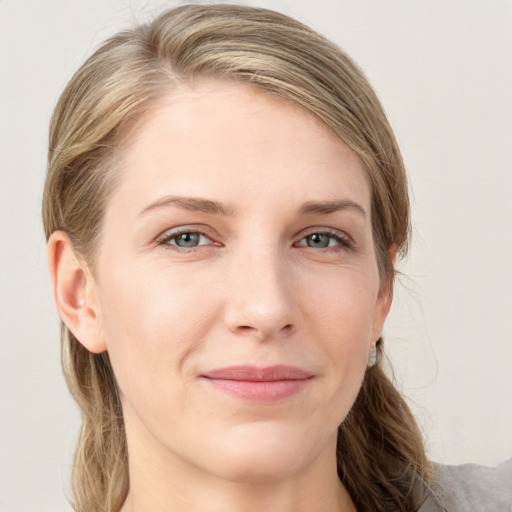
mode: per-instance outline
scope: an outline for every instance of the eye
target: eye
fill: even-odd
[[[181,249],[193,249],[205,245],[212,244],[212,240],[208,236],[201,232],[192,230],[186,230],[167,232],[156,241],[160,245],[164,245],[174,247],[178,250]]]
[[[301,239],[296,245],[306,247],[317,249],[322,249],[342,246],[343,248],[347,248],[351,247],[350,240],[347,235],[337,232],[327,232],[317,232],[311,233]]]

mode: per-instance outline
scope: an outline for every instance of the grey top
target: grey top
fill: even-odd
[[[456,466],[434,465],[434,483],[432,488],[422,481],[427,497],[421,508],[419,512],[512,512],[512,458],[495,467],[487,467],[474,464],[465,464]]]

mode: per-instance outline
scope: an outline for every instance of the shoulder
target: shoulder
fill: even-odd
[[[512,512],[512,458],[495,467],[489,467],[472,464],[466,464],[454,466],[434,464],[434,474],[432,495],[427,501],[437,501],[445,512]]]

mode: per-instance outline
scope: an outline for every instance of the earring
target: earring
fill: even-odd
[[[377,362],[378,361],[378,357],[377,342],[376,342],[372,344],[369,353],[367,367],[370,368],[374,366]]]

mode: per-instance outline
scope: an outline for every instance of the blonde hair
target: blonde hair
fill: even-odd
[[[93,266],[105,208],[116,181],[116,157],[126,138],[174,87],[197,79],[213,78],[244,84],[300,105],[318,117],[356,153],[364,164],[372,190],[372,219],[377,261],[382,278],[391,282],[394,276],[388,249],[394,246],[399,252],[406,252],[409,230],[409,208],[406,175],[399,149],[380,102],[362,72],[342,50],[309,28],[286,16],[269,10],[231,5],[189,5],[166,11],[153,21],[122,32],[108,39],[78,70],[62,94],[53,115],[50,131],[49,166],[43,201],[43,219],[47,238],[56,230],[66,230],[78,252]],[[411,512],[420,506],[413,501],[413,489],[418,478],[429,478],[429,467],[419,431],[406,404],[378,364],[368,370],[356,402],[339,429],[338,446],[338,473],[358,510]],[[129,489],[126,443],[121,406],[115,379],[107,353],[97,355],[88,352],[63,324],[62,337],[62,360],[67,383],[82,412],[82,428],[74,459],[73,484],[76,510],[80,512],[119,512]]]

